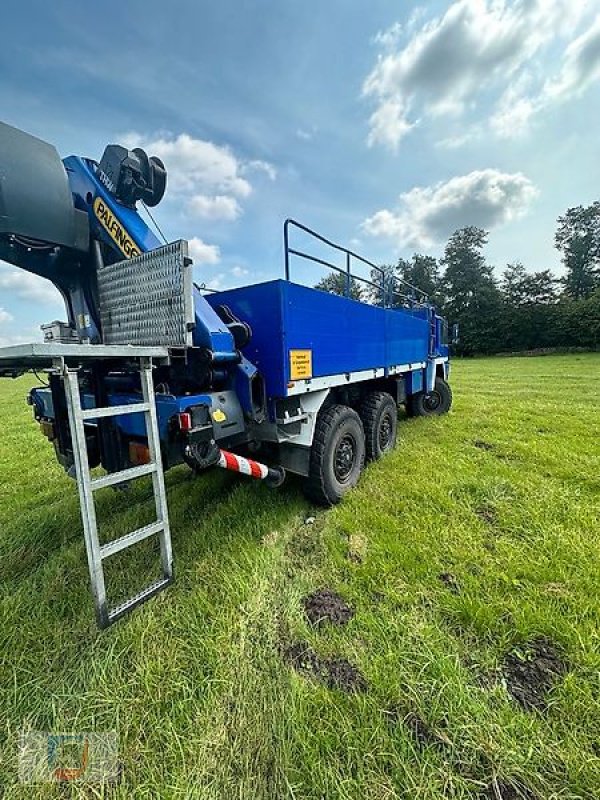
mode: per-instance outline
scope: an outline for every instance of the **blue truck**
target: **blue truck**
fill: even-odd
[[[163,472],[183,462],[199,475],[214,466],[236,471],[278,487],[288,471],[301,477],[308,498],[323,506],[335,504],[357,483],[366,462],[377,459],[395,446],[399,405],[413,416],[439,415],[450,410],[448,327],[422,290],[390,276],[378,266],[289,218],[284,225],[285,278],[223,291],[211,291],[194,283],[186,241],[162,244],[138,213],[138,205],[155,207],[165,194],[167,173],[164,163],[140,150],[108,145],[100,161],[73,156],[61,160],[53,146],[0,122],[0,259],[53,281],[65,300],[67,320],[42,326],[44,342],[0,348],[0,375],[15,376],[29,370],[45,371],[47,383],[31,390],[27,401],[63,468],[77,481],[91,581],[99,626],[105,627],[173,581],[172,554]],[[152,475],[158,520],[114,541],[102,543],[98,535],[94,490],[124,484],[143,475]],[[107,604],[103,565],[106,559],[154,534],[160,541],[162,576],[143,591],[112,609]],[[309,260],[338,274],[341,294],[328,293],[291,280],[291,269]],[[356,280],[365,282],[368,302],[352,299],[351,290]],[[315,252],[299,249],[294,240],[316,243]],[[368,270],[368,279],[352,270],[356,265]],[[90,471],[97,467],[105,469],[99,477]]]

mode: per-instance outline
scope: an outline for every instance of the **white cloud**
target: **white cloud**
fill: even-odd
[[[206,277],[206,275],[202,273],[201,279],[198,285],[201,289],[217,290],[221,290],[227,287],[224,285],[226,274],[221,272],[211,277]]]
[[[548,100],[562,101],[573,96],[581,96],[589,87],[592,83],[600,79],[600,15],[598,15],[592,25],[581,35],[569,44],[565,51],[562,66],[558,77],[546,83],[543,94]]]
[[[231,271],[232,275],[237,278],[240,278],[249,274],[248,270],[240,266],[234,266]]]
[[[277,174],[277,169],[271,164],[263,160],[252,160],[241,166],[244,174],[249,171],[262,172],[272,181],[276,180]]]
[[[239,197],[247,197],[251,192],[251,186],[240,174],[240,163],[228,147],[220,146],[208,141],[194,138],[184,132],[171,139],[165,136],[151,137],[132,132],[127,134],[122,138],[127,147],[141,147],[151,155],[156,155],[164,161],[167,169],[169,190],[175,193],[194,193],[209,190],[222,193],[232,194]]]
[[[0,262],[0,290],[12,292],[17,296],[25,300],[56,306],[62,308],[64,304],[61,295],[50,281],[15,266]]]
[[[417,123],[411,123],[407,120],[405,107],[400,99],[387,99],[382,102],[370,118],[370,130],[367,141],[369,146],[379,143],[386,145],[391,149],[395,149],[400,141]]]
[[[511,124],[507,113],[511,106],[506,94],[514,83],[522,78],[540,51],[562,36],[571,36],[587,11],[586,0],[455,0],[443,14],[417,26],[415,18],[404,35],[396,23],[387,33],[379,34],[377,40],[382,49],[376,64],[364,82],[362,94],[375,100],[376,107],[370,118],[368,145],[382,144],[394,150],[419,119],[462,114],[465,109],[473,109],[483,94],[491,91],[501,96],[495,129],[507,129]],[[575,48],[568,59],[571,72],[564,85],[573,87],[573,77],[585,71],[590,82],[596,78],[594,53],[595,39],[588,32],[586,41]],[[525,97],[512,115],[522,128],[531,115]]]
[[[155,155],[162,159],[167,169],[167,199],[177,202],[187,214],[205,219],[233,221],[242,213],[241,201],[249,197],[252,192],[252,186],[246,176],[252,173],[263,172],[271,181],[276,179],[276,171],[274,165],[262,160],[245,161],[237,157],[229,147],[223,146],[182,133],[176,136],[168,134],[146,135],[131,131],[120,138],[127,147],[141,147],[151,155]]]
[[[198,237],[194,237],[188,240],[189,254],[195,265],[204,264],[215,264],[219,262],[220,258],[220,251],[218,246],[208,244]]]
[[[370,235],[391,238],[398,246],[425,247],[445,241],[456,229],[468,225],[474,225],[488,230],[523,215],[538,193],[530,180],[520,173],[508,174],[492,169],[477,171],[426,187],[416,187],[400,196],[398,208],[394,210],[382,209],[364,221],[362,225],[363,230]]]
[[[14,320],[14,318],[12,314],[7,311],[2,307],[0,307],[0,324],[10,322]]]
[[[373,39],[373,43],[380,46],[385,49],[393,49],[398,43],[403,32],[403,25],[399,22],[395,22],[391,27],[386,30],[378,32]]]
[[[311,141],[315,136],[318,133],[319,129],[316,125],[312,124],[313,125],[298,128],[296,131],[296,136],[301,139],[305,141]]]
[[[236,198],[225,195],[208,196],[204,195],[194,195],[189,199],[188,209],[191,214],[205,219],[218,220],[235,220],[241,213],[241,208]]]

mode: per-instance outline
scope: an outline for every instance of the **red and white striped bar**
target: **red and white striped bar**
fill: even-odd
[[[220,456],[217,465],[221,468],[247,475],[256,479],[267,480],[270,485],[275,487],[281,485],[285,478],[285,470],[281,467],[269,467],[257,461],[240,456],[225,450],[220,450]]]

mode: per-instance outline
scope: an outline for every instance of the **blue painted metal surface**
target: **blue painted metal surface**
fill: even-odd
[[[210,392],[200,394],[179,396],[156,394],[156,404],[159,430],[161,441],[167,441],[169,421],[176,415],[195,405],[203,405],[212,406],[212,398]],[[142,438],[146,438],[146,428],[144,418],[141,414],[128,414],[114,417],[116,423],[124,434]],[[50,419],[55,419],[51,390],[47,388],[36,388],[31,390],[31,396],[41,416]],[[140,395],[126,392],[109,392],[108,405],[113,406],[133,404],[142,402]],[[96,407],[93,395],[83,393],[81,397],[82,408],[87,409]]]
[[[95,163],[91,160],[75,156],[69,156],[63,160],[76,207],[88,213],[91,228],[95,237],[116,249],[115,243],[98,220],[93,209],[93,205],[96,198],[100,198],[105,205],[118,220],[138,247],[140,252],[146,252],[159,247],[161,243],[151,230],[145,223],[135,209],[129,208],[118,202],[104,186],[97,176]]]
[[[243,353],[265,376],[268,397],[284,397],[290,381],[290,350],[312,350],[312,378],[372,369],[393,367],[427,360],[429,354],[430,308],[393,309],[374,306],[281,280],[277,280],[209,295],[207,301],[215,307],[224,303],[242,320],[249,323],[252,329],[252,338]]]

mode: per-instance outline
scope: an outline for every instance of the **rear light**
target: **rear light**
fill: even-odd
[[[131,464],[136,465],[146,464],[150,462],[150,455],[149,448],[144,444],[136,442],[129,442],[129,460]]]
[[[178,414],[179,425],[180,431],[187,432],[191,430],[193,426],[192,421],[192,416],[190,412],[182,412]]]

